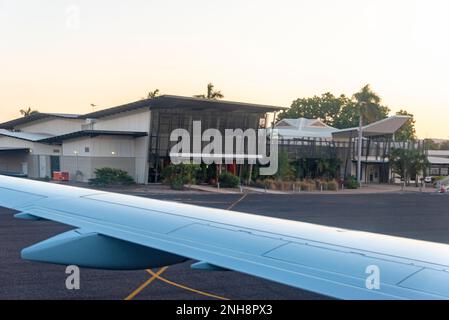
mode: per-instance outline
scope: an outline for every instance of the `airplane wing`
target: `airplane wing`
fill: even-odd
[[[441,244],[328,227],[255,215],[170,202],[10,177],[0,176],[0,205],[20,212],[15,216],[24,219],[46,219],[75,227],[75,229],[22,250],[22,258],[29,260],[106,269],[141,269],[173,264],[190,259],[199,260],[191,267],[201,269],[232,270],[340,299],[449,299],[449,246]]]

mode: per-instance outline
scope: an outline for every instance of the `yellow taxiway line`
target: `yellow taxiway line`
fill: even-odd
[[[160,276],[159,274],[155,273],[151,270],[146,270],[148,273],[152,275],[152,279],[154,277],[168,284],[185,290],[199,294],[205,296],[213,298],[220,300],[230,300],[230,299],[220,296],[202,291],[188,287],[184,285],[171,281],[165,278]]]
[[[137,295],[147,286],[156,279],[157,279],[159,275],[163,273],[169,267],[164,267],[160,269],[157,272],[153,274],[153,276],[136,289],[123,300],[131,300]]]
[[[146,270],[152,277],[145,282],[123,300],[131,300],[137,295],[146,287],[155,280],[157,279],[166,283],[173,286],[192,292],[205,296],[210,297],[221,300],[231,300],[224,297],[209,293],[194,289],[178,283],[169,280],[160,276],[164,272],[168,269],[168,267],[164,267],[159,269],[156,273],[151,270]],[[243,200],[245,199],[248,194],[246,193],[236,201],[231,204],[226,210],[230,210]]]

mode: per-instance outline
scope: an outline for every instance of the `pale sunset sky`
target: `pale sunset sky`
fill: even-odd
[[[203,93],[208,82],[212,82],[230,100],[277,105],[289,107],[294,99],[327,92],[351,95],[368,82],[393,112],[404,108],[416,116],[418,137],[449,138],[449,1],[445,0],[236,0],[95,0],[0,0],[0,122],[19,117],[19,109],[31,107],[43,112],[84,113],[91,111],[91,103],[98,105],[97,110],[137,100],[145,96],[148,91],[159,88],[162,93],[188,96]]]

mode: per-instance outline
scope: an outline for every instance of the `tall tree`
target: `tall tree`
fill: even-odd
[[[357,105],[359,120],[362,124],[368,124],[371,122],[377,121],[381,117],[380,106],[381,99],[371,88],[369,84],[362,88],[359,92],[355,93],[353,97]]]
[[[395,140],[398,141],[408,141],[412,140],[412,141],[416,139],[416,134],[415,125],[416,121],[414,119],[413,114],[411,114],[404,110],[401,110],[396,113],[396,115],[410,116],[410,118],[395,134]]]
[[[301,98],[294,101],[289,109],[283,112],[279,115],[279,119],[292,118],[298,118],[319,119],[332,127],[342,108],[347,102],[349,99],[342,95],[339,98],[328,92],[320,96],[316,96],[309,98]]]
[[[343,129],[356,127],[358,125],[359,119],[358,114],[358,110],[356,104],[352,99],[348,99],[347,103],[344,104],[340,112],[336,118],[333,126],[339,129]]]
[[[381,100],[379,96],[371,89],[369,84],[362,88],[359,92],[355,93],[353,97],[355,100],[357,105],[359,116],[358,142],[357,163],[357,178],[359,183],[361,183],[361,171],[362,143],[363,133],[362,131],[364,122],[366,119],[366,122],[374,121],[378,112],[378,106]]]
[[[158,96],[160,92],[160,90],[158,89],[153,90],[155,91],[149,91],[147,95],[147,99],[152,99]]]
[[[220,92],[222,91],[217,91],[214,89],[214,85],[211,83],[210,82],[207,86],[207,93],[205,96],[204,94],[196,95],[193,97],[208,99],[216,100],[224,98],[224,95]]]
[[[20,109],[20,112],[24,117],[27,116],[38,113],[38,110],[32,110],[31,107],[26,108],[28,109]]]
[[[359,126],[359,110],[356,101],[350,100],[342,107],[341,111],[335,121],[333,126],[339,129],[351,128]],[[376,107],[375,117],[371,119],[365,119],[364,123],[365,125],[373,122],[381,120],[388,117],[390,110],[387,106],[379,105]]]
[[[319,119],[328,125],[341,129],[349,128],[358,126],[359,122],[359,111],[357,99],[352,99],[343,94],[339,96],[335,96],[331,93],[327,92],[319,96],[315,96],[307,98],[299,98],[294,101],[289,109],[279,114],[278,119],[280,120],[288,118],[300,118]],[[371,117],[368,117],[364,120],[366,124],[386,118],[390,112],[389,108],[378,103],[372,103],[370,109],[374,110]]]

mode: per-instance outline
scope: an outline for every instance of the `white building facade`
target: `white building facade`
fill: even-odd
[[[154,149],[159,150],[159,146],[167,142],[170,132],[165,132],[166,122],[170,122],[169,128],[173,129],[182,124],[174,121],[183,117],[193,120],[217,113],[217,118],[230,119],[252,119],[243,123],[242,129],[256,126],[266,113],[281,110],[280,107],[174,96],[161,96],[153,99],[147,99],[83,115],[46,113],[37,113],[0,124],[0,174],[27,176],[32,178],[51,179],[55,171],[68,172],[70,180],[85,182],[94,177],[96,169],[108,167],[124,170],[138,183],[147,183],[149,179],[149,169],[154,162],[149,160],[150,153],[154,161]],[[165,154],[157,155],[156,172],[168,162]],[[151,119],[157,114],[157,120]],[[150,147],[150,138],[153,143]],[[171,114],[174,110],[178,113]],[[154,126],[158,128],[156,133]]]

